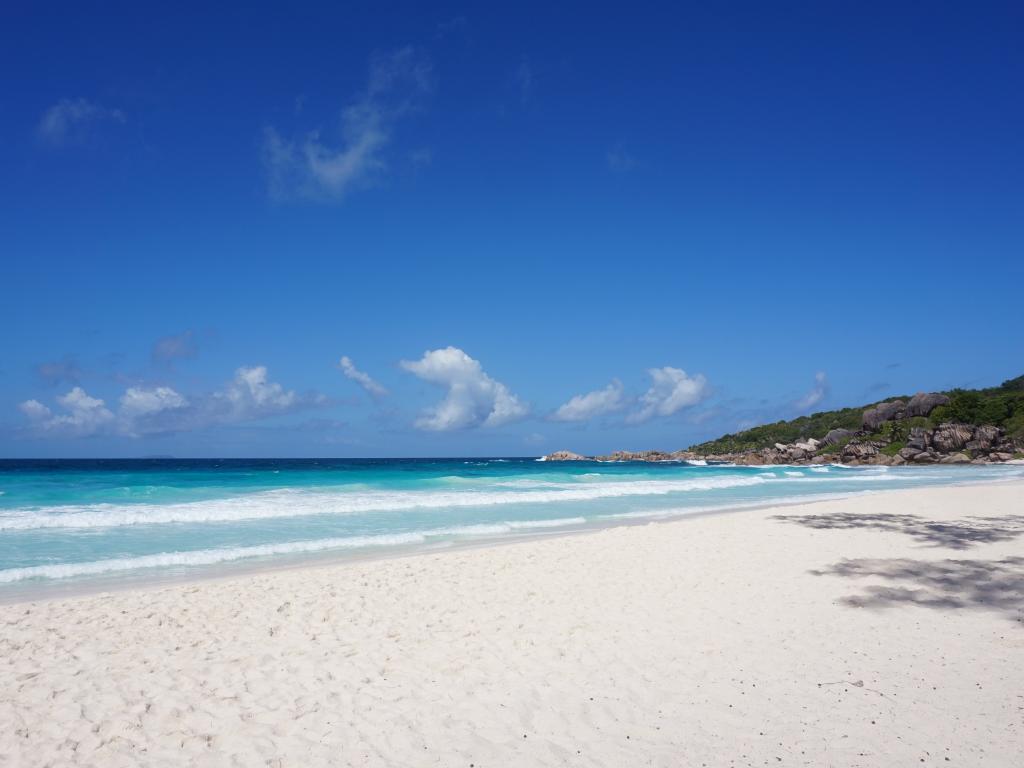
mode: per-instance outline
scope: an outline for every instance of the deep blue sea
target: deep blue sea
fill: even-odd
[[[449,546],[453,543],[657,519],[708,511],[919,486],[1024,478],[1024,466],[885,468],[696,466],[680,463],[541,462],[533,458],[352,460],[176,460],[0,461],[0,593],[14,585],[49,584],[103,578],[146,578],[242,563],[252,565],[310,556]]]

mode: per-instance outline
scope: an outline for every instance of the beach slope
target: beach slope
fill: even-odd
[[[173,586],[0,606],[0,765],[541,766],[922,765],[1017,766],[1024,764],[1024,483],[874,493],[837,501],[732,513],[436,554],[280,571]]]

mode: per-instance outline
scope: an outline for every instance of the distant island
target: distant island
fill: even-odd
[[[677,451],[617,451],[609,455],[589,457],[561,450],[543,457],[548,461],[596,460],[601,461],[676,461],[726,463],[746,465],[843,463],[848,465],[959,464],[999,463],[1024,458],[1024,375],[992,388],[925,393],[887,399],[856,408],[825,411],[787,421],[766,424]]]

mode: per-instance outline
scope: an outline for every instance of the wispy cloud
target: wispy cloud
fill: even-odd
[[[39,138],[47,143],[58,146],[84,138],[92,128],[102,123],[125,123],[124,113],[119,109],[108,108],[83,98],[72,99],[66,98],[59,101],[45,111],[38,124],[36,131]]]
[[[55,400],[61,410],[57,412],[35,399],[22,402],[19,407],[28,420],[30,431],[39,436],[85,437],[102,434],[136,437],[146,435],[197,430],[220,424],[232,424],[258,420],[322,404],[326,398],[316,393],[301,395],[269,380],[265,366],[237,368],[233,378],[220,389],[190,398],[168,386],[131,386],[121,394],[116,411],[108,408],[104,400],[90,396],[79,386]]]
[[[341,356],[338,366],[344,376],[360,385],[367,393],[376,398],[386,396],[388,391],[368,374],[362,371],[358,370],[352,361],[348,356]]]
[[[690,376],[682,369],[666,366],[665,367],[648,369],[648,373],[652,380],[651,386],[640,399],[640,408],[626,418],[627,423],[642,423],[656,416],[661,417],[669,416],[685,408],[695,405],[708,397],[710,393],[706,378],[700,374]]]
[[[310,131],[303,139],[288,140],[272,127],[265,131],[263,154],[268,177],[270,194],[276,198],[301,197],[327,199],[339,199],[358,186],[371,182],[386,168],[385,149],[391,140],[397,123],[420,106],[423,98],[432,88],[432,72],[429,60],[413,47],[406,47],[389,54],[373,57],[365,90],[340,113],[340,141],[322,137],[319,130]]]
[[[535,83],[535,79],[534,70],[528,58],[523,56],[515,72],[514,80],[519,92],[520,100],[522,104],[528,103],[531,99],[534,91]]]
[[[551,419],[556,421],[575,422],[585,421],[623,408],[625,404],[623,398],[623,385],[617,380],[613,380],[609,385],[602,389],[575,396],[561,406],[551,415]]]
[[[156,363],[170,364],[177,360],[190,359],[197,357],[199,352],[199,347],[193,331],[187,330],[181,333],[163,337],[154,343],[151,353],[152,360]]]
[[[829,384],[825,371],[820,371],[815,374],[815,382],[812,388],[807,394],[800,398],[793,404],[797,411],[807,411],[820,403],[827,395],[829,391]]]
[[[69,355],[60,360],[42,362],[34,366],[34,372],[39,379],[46,384],[52,386],[63,384],[78,384],[81,379],[83,372],[74,358]]]
[[[624,173],[633,169],[636,164],[635,158],[620,145],[607,152],[606,157],[606,162],[609,170],[618,173]]]
[[[434,431],[445,431],[477,427],[495,427],[527,416],[528,409],[506,386],[487,375],[478,361],[472,358],[459,348],[449,347],[426,352],[419,361],[402,361],[401,366],[423,380],[447,388],[447,393],[443,400],[429,410],[414,423],[417,428]]]

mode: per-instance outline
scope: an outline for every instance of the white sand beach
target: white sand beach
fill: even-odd
[[[731,513],[476,549],[278,571],[179,585],[0,606],[0,765],[405,766],[1024,766],[1024,483],[883,492],[837,501]]]

